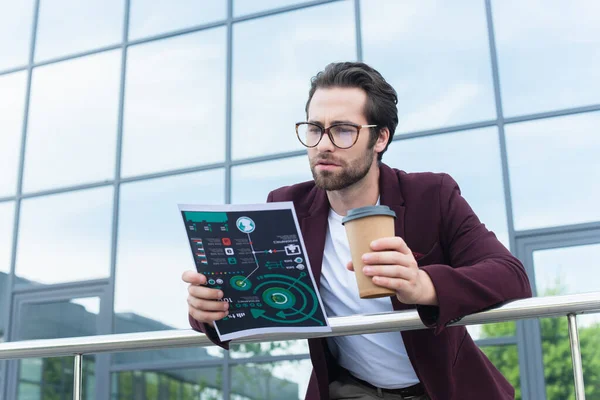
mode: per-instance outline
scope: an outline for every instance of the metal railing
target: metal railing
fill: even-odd
[[[182,347],[203,346],[213,346],[212,342],[204,335],[191,330],[172,330],[166,331],[108,335],[0,343],[0,360],[45,357],[74,356],[74,382],[73,399],[81,400],[82,370],[82,358],[84,354],[148,350]],[[532,298],[514,301],[490,310],[467,316],[453,325],[472,325],[524,319],[567,316],[572,358],[576,399],[581,400],[585,399],[581,353],[576,318],[577,314],[600,312],[600,292],[582,294]],[[316,334],[299,333],[291,334],[267,334],[237,339],[232,343],[251,343],[312,338],[422,329],[425,328],[415,310],[407,311],[328,318],[333,332]]]

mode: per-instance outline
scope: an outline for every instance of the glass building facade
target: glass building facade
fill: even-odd
[[[182,271],[193,268],[176,204],[262,203],[271,189],[312,178],[304,150],[295,138],[294,123],[303,119],[310,78],[332,61],[361,60],[377,68],[398,91],[400,124],[383,162],[406,171],[449,172],[479,217],[525,264],[537,296],[599,290],[600,273],[600,4],[594,0],[572,2],[528,0],[348,0],[326,1],[274,0],[22,0],[0,2],[0,341],[66,337],[188,328],[185,284],[180,279]],[[234,346],[229,353],[215,347],[93,355],[84,357],[85,399],[302,399],[311,370],[305,341]],[[481,347],[516,387],[518,399],[565,399],[574,391],[565,318],[510,322],[469,328]],[[0,399],[66,399],[72,396],[72,361],[69,357],[0,362]],[[600,400],[600,316],[579,316],[587,398]]]

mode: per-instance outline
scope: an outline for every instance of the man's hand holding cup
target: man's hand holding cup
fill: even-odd
[[[435,288],[428,274],[419,268],[412,252],[401,237],[385,237],[372,241],[370,245],[372,252],[364,253],[361,260],[364,265],[362,269],[364,275],[370,277],[375,285],[395,291],[398,300],[405,304],[438,305]],[[346,265],[349,270],[354,271],[352,260]]]

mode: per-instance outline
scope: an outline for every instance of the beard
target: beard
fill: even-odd
[[[354,160],[350,165],[340,160],[335,159],[332,157],[320,156],[316,156],[310,163],[311,170],[316,186],[325,190],[330,191],[342,190],[360,181],[367,175],[375,157],[375,152],[372,148],[367,150],[363,156],[357,160]],[[322,161],[329,161],[334,163],[340,165],[339,171],[316,170],[316,164]]]

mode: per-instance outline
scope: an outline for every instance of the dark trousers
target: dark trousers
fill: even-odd
[[[389,393],[384,390],[386,389],[378,389],[367,386],[357,380],[349,373],[343,369],[338,379],[330,383],[329,388],[329,392],[331,400],[379,400],[383,399],[390,400],[430,400],[429,396],[425,395],[405,397],[399,394]]]

